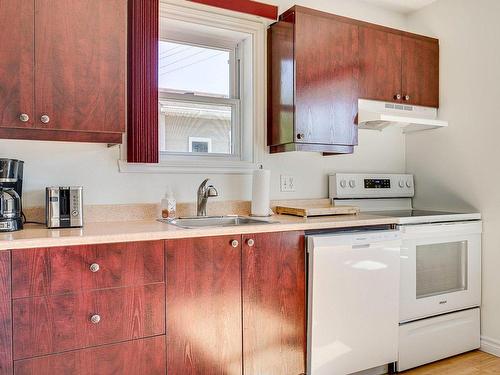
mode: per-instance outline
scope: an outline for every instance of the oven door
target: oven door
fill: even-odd
[[[481,301],[481,221],[462,222],[414,225],[401,226],[403,245],[401,251],[400,319],[401,323],[462,309],[479,306]]]

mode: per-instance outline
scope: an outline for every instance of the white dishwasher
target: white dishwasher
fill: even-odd
[[[345,375],[381,366],[397,361],[398,355],[399,291],[401,241],[399,232],[395,230],[343,232],[308,236],[309,275],[308,282],[308,375]]]

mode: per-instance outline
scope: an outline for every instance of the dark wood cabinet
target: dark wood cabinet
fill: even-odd
[[[74,351],[24,360],[16,361],[14,368],[15,375],[122,375],[165,375],[165,335],[150,338]]]
[[[53,0],[4,0],[0,12],[1,23],[9,26],[9,32],[0,36],[0,138],[10,138],[119,143],[125,128],[126,34],[126,0],[57,1]]]
[[[398,102],[402,102],[402,78],[401,74],[402,62],[402,39],[400,35],[375,28],[369,27],[359,27],[360,54],[360,98],[392,102],[393,101]]]
[[[439,107],[439,40],[311,9],[300,6],[294,6],[280,16],[280,20],[268,28],[268,134],[267,138],[271,153],[289,151],[317,151],[325,154],[352,153],[358,141],[357,125],[358,99],[367,99],[423,106]]]
[[[138,285],[164,282],[164,247],[162,241],[137,242],[89,245],[31,249],[12,250],[12,266],[17,271],[13,273],[12,289],[13,299],[20,298],[78,292],[85,290]]]
[[[96,374],[153,375],[157,374],[214,375],[238,374],[253,375],[299,375],[306,372],[306,281],[304,232],[298,231],[177,239],[173,240],[24,249],[0,252],[0,375],[65,374],[85,375]],[[93,273],[90,267],[95,262],[100,268]]]
[[[402,90],[405,103],[424,106],[435,107],[439,107],[439,45],[437,40],[428,38],[419,38],[404,36],[402,38]]]
[[[297,375],[305,373],[306,337],[305,250],[303,231],[275,233],[197,238],[166,241],[167,289],[167,374],[207,374],[284,375]]]
[[[9,127],[15,128],[19,127],[23,128],[32,126],[34,117],[34,0],[3,0],[0,5],[0,24],[2,28],[0,35],[0,128]]]
[[[167,308],[167,374],[207,375],[242,374],[242,330],[241,307],[241,235],[170,240],[166,242]]]
[[[360,98],[424,106],[439,107],[439,45],[438,40],[431,38],[373,26],[360,26],[360,68],[361,72],[360,89]]]
[[[158,283],[136,287],[116,288],[97,290],[74,294],[17,299],[13,301],[13,352],[14,360],[123,341],[165,334],[165,283]],[[97,321],[93,319],[99,317]]]
[[[27,374],[100,374],[153,375],[166,373],[166,349],[165,344],[166,322],[165,252],[164,241],[135,242],[25,249],[0,252],[0,322],[3,326],[0,332],[0,374]]]
[[[359,71],[358,28],[342,18],[301,7],[295,6],[280,17],[280,22],[271,26],[268,32],[268,66],[269,105],[268,112],[268,143],[271,152],[294,151],[317,151],[333,153],[351,153],[357,142],[357,128],[356,123]]]
[[[242,261],[243,299],[243,335],[244,375],[281,375],[285,374],[298,375],[306,372],[306,312],[305,249],[303,232],[281,232],[243,235]]]
[[[359,70],[358,26],[335,19],[298,10],[295,14],[295,134],[297,143],[336,145],[349,147],[357,144],[357,128],[355,124],[357,109]]]
[[[11,269],[10,252],[6,251],[0,251],[0,375],[8,375],[12,374],[12,324],[11,291]]]

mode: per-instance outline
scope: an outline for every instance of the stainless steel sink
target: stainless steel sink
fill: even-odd
[[[223,227],[240,226],[249,225],[272,224],[277,222],[270,222],[251,218],[247,217],[237,216],[212,216],[208,217],[196,217],[180,218],[172,220],[160,219],[160,221],[177,226],[183,228],[219,227]]]

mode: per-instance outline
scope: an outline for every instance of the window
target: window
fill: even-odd
[[[235,162],[254,163],[254,137],[252,112],[253,102],[253,93],[247,89],[252,87],[253,69],[253,35],[245,32],[223,28],[215,21],[210,25],[170,18],[167,11],[160,23],[159,62],[159,107],[160,161],[165,162],[197,162],[202,161],[206,163]]]
[[[270,22],[257,17],[204,6],[196,3],[174,0],[160,0],[160,32],[158,64],[158,111],[160,162],[152,165],[119,163],[122,171],[134,172],[219,173],[251,173],[260,160],[265,149],[264,140],[266,111],[265,94],[265,39],[267,26]]]
[[[207,38],[211,31],[205,29],[203,33],[182,32],[189,27],[183,24],[173,32],[159,32],[165,37],[170,37],[159,41],[159,102],[160,152],[164,161],[174,156],[187,156],[191,154],[210,156],[211,155],[225,156],[237,160],[241,158],[240,150],[241,138],[240,88],[239,75],[241,63],[239,45],[242,41],[225,41],[214,35]],[[191,139],[204,138],[210,140],[204,143],[197,142],[193,149]],[[169,30],[173,27],[169,24]]]

